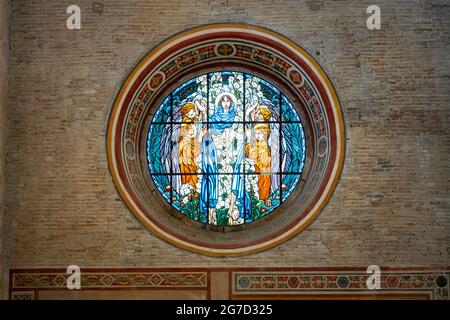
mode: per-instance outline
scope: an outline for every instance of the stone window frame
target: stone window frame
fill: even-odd
[[[291,238],[312,222],[330,199],[341,172],[345,154],[345,140],[344,123],[339,99],[327,75],[314,59],[300,47],[288,39],[270,30],[256,26],[232,24],[214,24],[199,27],[179,33],[160,44],[140,61],[123,84],[115,100],[108,123],[107,148],[109,168],[115,185],[124,203],[149,230],[165,240],[187,250],[213,256],[230,256],[246,254],[271,248]],[[152,117],[164,98],[180,84],[200,74],[222,70],[250,73],[268,81],[282,91],[295,107],[302,120],[306,138],[307,151],[303,175],[289,198],[278,208],[260,220],[239,226],[220,226],[204,225],[181,214],[164,200],[151,179],[146,160],[146,142],[148,130]]]

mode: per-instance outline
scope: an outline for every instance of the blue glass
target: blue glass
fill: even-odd
[[[170,121],[170,115],[171,109],[170,111],[171,106],[170,95],[169,96],[165,98],[158,109],[153,117],[152,122],[163,123]]]
[[[285,174],[283,176],[281,188],[283,202],[287,200],[287,198],[291,195],[295,188],[298,182],[301,177],[301,174]]]
[[[282,123],[282,133],[283,139],[282,143],[281,152],[282,172],[293,173],[300,173],[303,171],[306,155],[306,144],[304,132],[303,127],[301,123]]]
[[[169,175],[152,175],[152,179],[158,190],[165,200],[170,203],[171,195],[171,189],[172,187],[171,180]]]
[[[290,122],[294,121],[299,122],[300,118],[297,112],[290,102],[286,97],[287,96],[283,96],[282,99],[282,121],[286,122]]]

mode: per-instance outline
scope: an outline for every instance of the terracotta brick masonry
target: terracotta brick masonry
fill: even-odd
[[[4,227],[0,242],[5,244],[6,270],[17,268],[64,268],[72,263],[87,268],[253,267],[365,267],[372,264],[394,267],[449,267],[450,223],[450,54],[450,5],[444,0],[418,1],[328,1],[194,0],[189,2],[177,0],[129,1],[103,0],[103,14],[94,12],[92,0],[71,1],[81,7],[81,30],[66,30],[66,2],[47,0],[40,1],[14,0],[11,4],[10,25],[9,102],[5,111],[5,42],[0,49],[0,150],[4,149],[4,135],[8,136],[6,163],[6,204],[3,224],[0,206],[0,226]],[[330,77],[342,102],[346,127],[346,158],[342,176],[328,205],[309,227],[291,240],[269,251],[236,258],[213,258],[184,251],[165,242],[148,232],[120,200],[108,169],[105,139],[107,120],[115,97],[122,83],[139,59],[161,41],[184,29],[212,22],[248,23],[269,28],[290,38],[314,56]],[[381,7],[381,30],[368,30],[366,8],[373,3]],[[0,204],[5,183],[0,170]],[[1,39],[5,37],[4,20],[2,16]],[[3,0],[0,6],[0,17],[5,13]],[[8,115],[8,127],[4,126],[6,110]],[[1,151],[0,163],[5,163]]]

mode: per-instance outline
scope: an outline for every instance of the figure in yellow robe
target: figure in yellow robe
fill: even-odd
[[[203,100],[195,102],[188,102],[183,105],[181,109],[181,114],[182,122],[186,123],[195,122],[201,122],[203,117],[204,119],[206,116],[206,102]]]
[[[270,129],[269,124],[259,124],[254,127],[256,141],[253,143],[247,143],[245,148],[245,152],[246,156],[254,161],[255,165],[255,169],[258,174],[259,172],[258,181],[258,185],[259,199],[266,200],[270,197],[271,179],[270,171],[271,169],[271,151],[267,141],[270,133]]]
[[[194,126],[190,124],[183,124],[181,127],[178,152],[180,165],[181,181],[182,184],[190,183],[195,191],[198,180],[197,174],[199,169],[195,162],[195,158],[200,155],[201,151],[201,144],[195,138],[196,135]]]
[[[194,103],[188,102],[182,107],[181,111],[183,123],[180,131],[178,152],[180,165],[181,181],[182,184],[190,184],[195,191],[198,180],[197,174],[199,169],[195,162],[195,158],[199,156],[201,152],[201,140],[206,130],[201,130],[201,131],[197,138],[197,132],[196,127],[193,122],[197,120],[198,112]]]

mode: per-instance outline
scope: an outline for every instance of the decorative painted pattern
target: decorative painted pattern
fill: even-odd
[[[82,272],[81,277],[81,286],[86,289],[97,288],[118,288],[123,287],[146,288],[206,288],[207,284],[207,276],[205,272],[116,272],[113,271],[109,272]],[[12,286],[14,289],[35,288],[66,288],[68,275],[64,272],[46,273],[24,272],[26,273],[13,273]]]
[[[102,291],[119,290],[157,290],[161,289],[168,290],[202,291],[207,292],[207,297],[217,296],[220,290],[220,297],[226,296],[230,299],[250,298],[255,300],[260,297],[290,299],[294,296],[316,297],[318,296],[335,298],[352,296],[358,299],[366,299],[369,294],[375,294],[380,299],[388,298],[393,299],[413,298],[417,297],[438,300],[450,300],[449,291],[450,267],[432,270],[418,268],[402,269],[391,269],[381,267],[381,288],[376,290],[368,290],[366,283],[369,275],[365,273],[364,268],[319,268],[315,269],[299,268],[202,268],[196,269],[170,268],[170,270],[158,269],[90,269],[82,272],[81,281],[81,291],[98,290]],[[9,298],[15,300],[30,300],[39,299],[39,292],[50,290],[70,291],[66,288],[67,274],[61,269],[10,269]],[[227,285],[213,286],[212,274],[221,274]]]
[[[233,273],[233,294],[273,294],[307,292],[326,292],[330,291],[345,292],[349,292],[353,291],[357,292],[378,291],[382,292],[391,291],[401,291],[406,290],[430,292],[433,299],[449,299],[449,274],[446,270],[442,272],[382,272],[380,279],[381,289],[373,291],[368,289],[366,283],[369,275],[365,273],[341,272],[283,272],[279,273],[275,272],[239,272]]]

